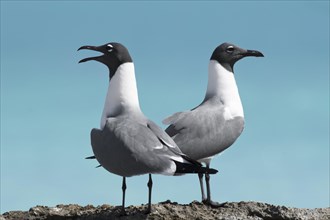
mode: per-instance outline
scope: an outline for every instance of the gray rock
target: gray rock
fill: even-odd
[[[152,205],[152,213],[145,215],[146,205],[126,207],[127,216],[120,216],[121,206],[104,205],[95,207],[91,205],[81,206],[75,204],[65,205],[57,205],[56,207],[38,206],[32,208],[28,211],[12,211],[4,213],[0,216],[0,220],[8,219],[9,220],[42,220],[46,219],[53,220],[71,219],[80,220],[106,220],[118,219],[125,220],[170,220],[174,219],[181,220],[191,219],[200,220],[211,220],[215,219],[220,220],[289,220],[330,220],[330,208],[305,209],[295,208],[290,208],[283,206],[277,206],[264,203],[254,202],[230,202],[223,203],[221,207],[217,208],[212,208],[199,202],[195,201],[189,204],[180,204],[167,200],[167,201]]]

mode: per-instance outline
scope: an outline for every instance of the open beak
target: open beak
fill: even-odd
[[[77,51],[85,49],[90,50],[92,50],[103,53],[104,52],[102,52],[100,47],[92,46],[83,46],[81,47],[77,50]],[[102,55],[100,56],[85,58],[79,61],[79,63],[85,62],[88,61],[93,60],[101,62],[101,58],[104,56]]]

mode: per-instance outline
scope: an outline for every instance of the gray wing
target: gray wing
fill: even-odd
[[[180,149],[179,149],[177,145],[169,135],[165,132],[157,125],[153,122],[149,120],[148,119],[147,126],[153,133],[165,146],[169,148],[174,152],[179,155],[182,155],[182,153]]]
[[[91,130],[91,142],[94,154],[101,165],[110,172],[123,176],[128,176],[139,175],[149,173],[174,174],[175,168],[174,160],[182,161],[183,159],[171,151],[166,147],[163,144],[149,127],[145,124],[137,123],[131,119],[119,118],[114,118],[112,119],[108,119],[103,130],[95,129]]]
[[[164,131],[157,125],[153,122],[149,120],[148,121],[148,128],[156,135],[159,140],[163,143],[164,147],[166,147],[176,155],[181,157],[190,163],[200,166],[202,165],[197,161],[191,158],[183,153],[182,152],[173,139]]]
[[[213,103],[207,102],[202,104],[193,110],[174,114],[174,115],[164,120],[164,122],[170,123],[169,127],[165,130],[174,140],[182,151],[190,157],[196,160],[198,160],[216,155],[230,146],[237,138],[243,130],[244,120],[240,116],[231,120],[225,120],[224,116],[224,106],[220,103]]]

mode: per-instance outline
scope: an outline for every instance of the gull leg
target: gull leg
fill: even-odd
[[[121,214],[124,215],[126,214],[125,209],[125,192],[127,187],[126,184],[126,177],[123,177],[122,186],[123,195],[122,202],[122,209]]]
[[[149,180],[147,184],[149,190],[148,203],[148,207],[146,212],[148,215],[151,211],[151,199],[152,189],[153,183],[152,178],[150,173],[149,175]]]
[[[204,191],[203,180],[203,173],[198,173],[198,175],[200,184],[202,199],[202,201],[205,201],[206,199]]]
[[[203,201],[203,203],[211,206],[212,207],[220,207],[221,205],[220,203],[212,201],[211,198],[210,183],[210,176],[207,172],[205,175],[206,186],[207,192],[207,199]],[[209,168],[209,164],[207,164],[207,168]]]

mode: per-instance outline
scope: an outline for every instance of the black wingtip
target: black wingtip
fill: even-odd
[[[88,157],[84,158],[86,159],[96,159],[96,157],[94,156],[90,156]]]
[[[211,174],[215,174],[219,171],[218,170],[211,168],[203,167],[195,164],[183,163],[173,160],[175,162],[176,166],[176,170],[175,174],[181,174],[196,173]]]
[[[191,158],[186,155],[181,155],[184,159],[191,163],[200,167],[202,167],[202,164],[199,162]]]
[[[99,165],[94,168],[97,168],[102,167],[102,165]]]
[[[208,169],[207,172],[209,174],[214,174],[218,173],[218,170],[211,168],[205,168]]]

